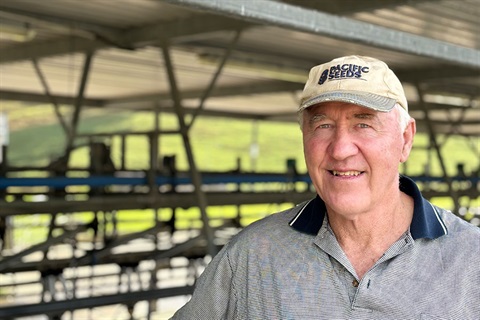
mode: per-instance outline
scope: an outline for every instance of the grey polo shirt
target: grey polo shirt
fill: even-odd
[[[229,242],[211,262],[198,280],[192,299],[174,315],[173,319],[396,319],[480,319],[480,229],[466,222],[447,211],[434,206],[424,199],[413,181],[401,176],[400,189],[414,198],[414,214],[410,229],[396,242],[391,246],[362,279],[358,279],[353,268],[338,243],[328,224],[324,203],[319,197],[288,210],[270,216],[247,227]]]

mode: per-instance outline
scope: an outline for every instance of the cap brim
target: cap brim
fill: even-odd
[[[396,103],[396,100],[391,98],[370,93],[357,91],[332,91],[314,97],[306,101],[300,106],[299,110],[301,111],[311,106],[326,102],[334,101],[351,103],[378,111],[383,112],[388,112],[392,110]]]

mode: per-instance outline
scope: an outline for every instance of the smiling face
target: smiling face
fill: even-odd
[[[386,113],[376,111],[356,105],[342,102],[328,102],[306,109],[303,113],[303,124],[302,128],[305,157],[307,168],[317,192],[325,202],[329,213],[337,213],[343,216],[353,216],[360,213],[381,208],[384,203],[398,198],[399,188],[399,179],[398,164],[407,160],[413,141],[413,136],[415,132],[415,124],[412,119],[403,133],[398,122],[399,111],[395,109]]]

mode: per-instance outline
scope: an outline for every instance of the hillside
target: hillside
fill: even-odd
[[[257,122],[258,134],[259,156],[254,165],[250,156],[250,147],[254,133],[254,122],[249,120],[238,120],[223,118],[212,118],[200,117],[192,128],[191,137],[197,164],[203,170],[231,170],[237,167],[237,158],[241,160],[242,170],[272,171],[283,172],[286,168],[286,159],[295,159],[299,170],[305,171],[300,131],[296,123]],[[52,108],[48,106],[36,106],[7,111],[10,129],[10,142],[8,150],[8,162],[15,166],[42,166],[62,154],[65,143],[63,131],[56,118]],[[135,132],[153,130],[154,122],[152,114],[145,112],[119,112],[95,110],[89,110],[82,114],[78,132],[82,134],[123,132],[128,131]],[[464,163],[466,173],[479,169],[479,139],[471,140],[457,136],[451,136],[445,142],[445,137],[441,136],[436,138],[443,144],[442,153],[449,156],[445,158],[448,173],[452,175],[456,174],[458,163]],[[437,157],[434,152],[429,153],[424,150],[428,145],[428,137],[423,134],[417,134],[411,156],[407,163],[407,174],[415,175],[423,174],[428,163],[432,175],[442,175]],[[146,169],[148,165],[148,140],[143,136],[133,136],[127,140],[127,167],[131,169]],[[187,163],[180,135],[165,135],[160,137],[159,148],[161,155],[177,155],[177,163],[180,169],[187,169]],[[72,158],[72,166],[88,166],[88,151],[86,147],[77,149]],[[173,114],[160,114],[160,128],[165,130],[177,128],[177,120]],[[112,156],[114,163],[118,164],[120,160],[119,139],[102,139],[112,147]],[[79,140],[76,144],[86,144],[86,140]],[[472,149],[476,148],[477,155]]]

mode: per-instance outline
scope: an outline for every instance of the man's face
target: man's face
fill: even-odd
[[[337,102],[329,102],[308,108],[303,115],[303,140],[306,165],[317,192],[327,205],[328,210],[346,216],[351,216],[377,208],[394,195],[398,194],[398,165],[408,158],[415,131],[415,126],[412,120],[405,131],[401,131],[398,119],[398,110],[394,109],[389,113],[379,112],[353,104]]]

